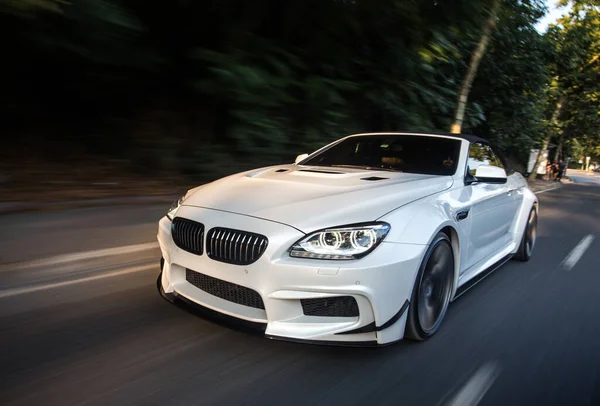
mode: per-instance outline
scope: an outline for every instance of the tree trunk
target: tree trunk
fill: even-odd
[[[531,173],[529,174],[528,178],[531,182],[536,179],[539,166],[542,160],[543,152],[547,150],[552,135],[552,131],[550,130],[545,138],[541,148],[538,154],[533,168]],[[557,103],[551,119],[551,124],[556,124],[563,104],[565,99],[564,95],[561,95]]]
[[[491,35],[496,26],[496,17],[500,4],[500,0],[495,0],[491,10],[490,15],[483,28],[483,32],[476,49],[471,57],[468,69],[465,75],[459,94],[456,112],[455,113],[454,122],[451,127],[452,134],[460,134],[462,130],[463,121],[469,94],[474,80],[476,76],[479,65],[484,55],[491,37]]]
[[[562,160],[562,152],[565,135],[564,137],[564,131],[561,131],[561,133],[559,137],[558,145],[556,150],[554,159],[555,161],[559,161]]]

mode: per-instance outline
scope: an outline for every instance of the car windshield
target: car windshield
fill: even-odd
[[[459,155],[460,145],[460,140],[440,137],[401,135],[366,135],[349,137],[337,143],[316,155],[300,163],[302,165],[337,167],[352,167],[379,170],[385,170],[434,175],[451,175],[455,173]]]

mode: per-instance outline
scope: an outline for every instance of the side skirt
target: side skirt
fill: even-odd
[[[507,262],[512,258],[513,254],[509,254],[498,261],[485,270],[481,272],[458,288],[456,293],[452,301],[456,300],[458,298],[481,281],[503,265]]]

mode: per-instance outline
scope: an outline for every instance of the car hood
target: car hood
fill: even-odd
[[[451,188],[453,182],[452,177],[357,169],[287,165],[282,165],[236,174],[190,190],[183,205],[200,207],[224,211],[261,218],[289,225],[305,233],[323,228],[375,220],[395,209],[426,196]]]

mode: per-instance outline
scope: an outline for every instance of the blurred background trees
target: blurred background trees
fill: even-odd
[[[3,51],[0,131],[6,136],[2,162],[22,168],[29,164],[59,162],[83,168],[103,164],[146,176],[185,175],[196,180],[207,180],[252,166],[291,161],[298,153],[309,152],[335,138],[359,131],[448,131],[453,121],[458,91],[494,2],[479,0],[221,0],[154,2],[135,0],[0,0],[0,22],[8,34],[0,39]],[[534,25],[547,11],[543,0],[502,0],[496,14],[496,26],[474,81],[462,130],[490,139],[521,165],[526,162],[529,151],[550,133],[568,149],[576,137],[580,146],[595,142],[598,114],[598,66],[589,56],[598,55],[597,5],[591,0],[577,0],[574,10],[545,36],[537,32]],[[554,103],[561,93],[569,94],[558,131],[550,122]]]
[[[550,28],[548,34],[556,48],[555,57],[550,63],[554,77],[554,90],[559,100],[562,96],[562,106],[557,124],[550,131],[558,146],[555,155],[572,155],[576,162],[582,157],[589,156],[595,161],[599,159],[598,148],[600,144],[600,0],[561,0],[561,4],[571,4],[571,11]]]

